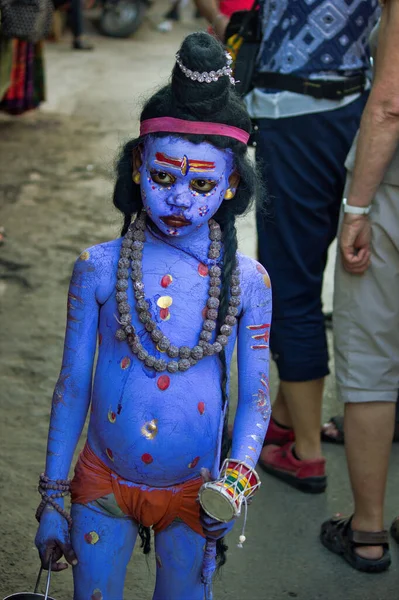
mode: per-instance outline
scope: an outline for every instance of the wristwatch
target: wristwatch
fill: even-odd
[[[371,209],[371,205],[370,205],[366,207],[360,207],[354,206],[347,204],[347,198],[343,198],[343,201],[342,201],[344,213],[347,213],[361,215],[368,215]]]

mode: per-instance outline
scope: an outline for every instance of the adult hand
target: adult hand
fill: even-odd
[[[213,28],[215,32],[216,36],[220,41],[224,43],[225,41],[225,35],[227,26],[229,22],[229,18],[225,15],[221,13],[219,13],[213,24]]]
[[[339,239],[339,245],[344,269],[352,274],[361,275],[366,271],[369,266],[371,253],[370,249],[371,233],[371,224],[368,215],[354,215],[349,213],[345,213]]]
[[[41,518],[40,523],[35,540],[35,544],[38,549],[41,561],[42,567],[48,569],[50,558],[52,558],[52,571],[61,571],[68,568],[68,563],[74,567],[78,562],[76,555],[71,545],[67,522],[58,512],[46,509]],[[57,562],[64,556],[67,562]]]

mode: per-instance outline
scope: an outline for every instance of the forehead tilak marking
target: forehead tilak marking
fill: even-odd
[[[185,155],[181,158],[170,157],[162,152],[157,152],[155,155],[155,163],[159,166],[179,169],[184,177],[189,171],[196,173],[200,173],[215,170],[215,163],[210,161],[205,161],[193,159],[190,159]]]

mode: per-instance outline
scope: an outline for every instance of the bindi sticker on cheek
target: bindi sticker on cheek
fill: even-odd
[[[207,215],[209,211],[209,207],[206,205],[204,205],[199,207],[198,212],[200,217],[203,217]]]

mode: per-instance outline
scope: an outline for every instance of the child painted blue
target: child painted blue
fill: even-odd
[[[154,529],[157,572],[154,600],[204,600],[204,583],[202,575],[205,547],[210,540],[219,540],[218,549],[223,554],[222,539],[235,522],[222,522],[202,510],[197,498],[205,479],[219,480],[221,460],[225,458],[230,368],[234,345],[238,341],[239,398],[231,451],[230,478],[236,478],[236,464],[245,463],[250,481],[268,427],[270,412],[268,381],[269,361],[268,340],[271,321],[271,293],[269,277],[261,265],[237,252],[235,217],[244,213],[257,191],[257,177],[246,155],[251,122],[235,91],[224,49],[209,34],[197,33],[185,38],[169,84],[147,101],[141,116],[140,137],[126,144],[118,162],[113,204],[125,215],[121,239],[85,249],[76,262],[68,295],[68,318],[62,367],[53,398],[45,474],[41,478],[42,502],[37,512],[40,522],[36,542],[44,567],[53,555],[54,570],[73,565],[75,600],[122,600],[126,568],[139,533],[148,550],[148,527]],[[72,458],[90,406],[91,412],[86,445],[79,458],[72,483],[67,480]],[[72,497],[71,519],[64,510],[63,497],[70,489]],[[96,348],[98,356],[93,383],[92,378]]]

